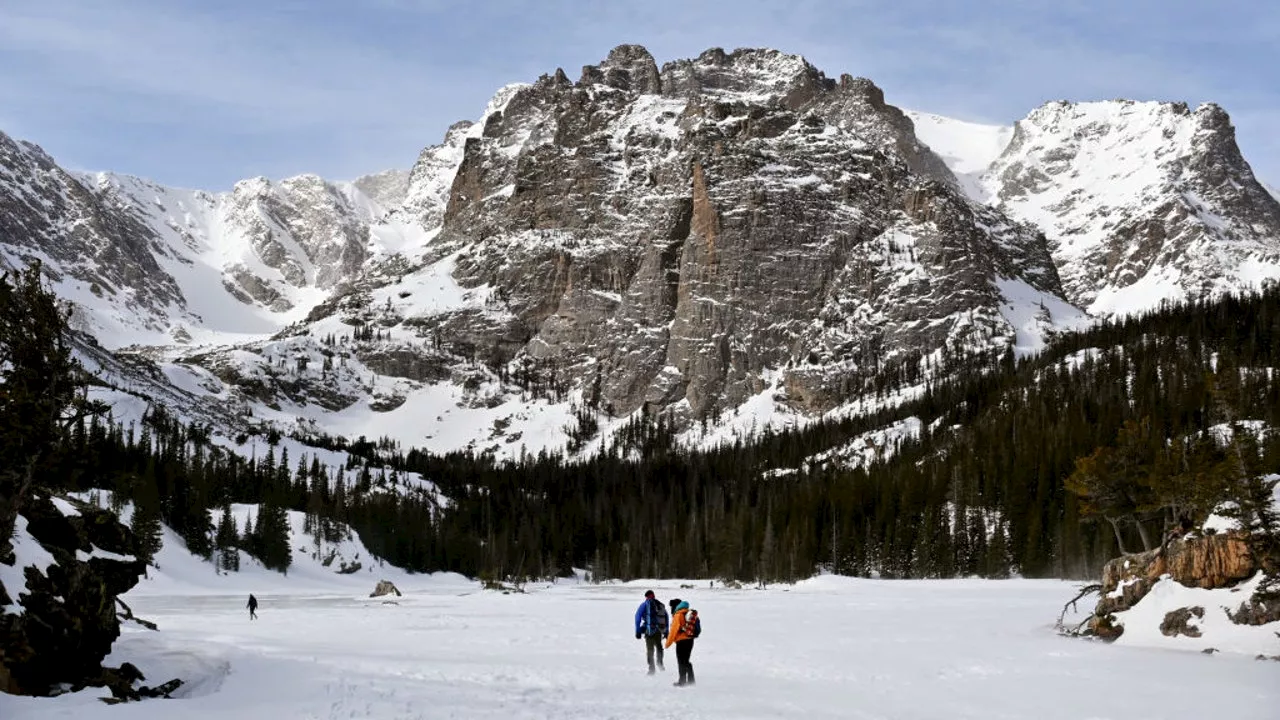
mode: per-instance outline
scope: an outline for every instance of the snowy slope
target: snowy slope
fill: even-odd
[[[247,553],[239,551],[239,571],[224,571],[213,562],[192,555],[182,538],[167,526],[162,526],[162,544],[143,578],[124,596],[128,602],[147,596],[247,594],[256,593],[358,592],[371,593],[378,580],[389,580],[399,586],[417,576],[380,560],[366,549],[356,532],[344,527],[346,537],[337,543],[320,542],[304,531],[305,515],[297,511],[287,511],[290,529],[290,546],[293,550],[292,561],[286,573],[268,569]],[[233,504],[230,508],[239,533],[248,523],[257,524],[259,505]],[[76,500],[92,503],[95,499],[101,507],[107,507],[109,491],[74,493]],[[132,515],[132,504],[127,502],[121,513],[121,520],[127,523]],[[210,510],[211,519],[216,525],[221,510]]]
[[[1014,131],[1013,126],[988,125],[957,120],[934,114],[906,109],[905,114],[913,121],[916,135],[946,163],[971,198],[984,203],[988,199],[980,178],[1008,146]]]

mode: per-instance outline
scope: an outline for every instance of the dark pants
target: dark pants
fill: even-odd
[[[676,646],[679,674],[678,684],[686,684],[691,685],[695,683],[693,667],[690,660],[694,645],[694,639],[685,639],[677,641]]]
[[[654,659],[656,651],[657,663],[659,667],[663,666],[664,649],[663,644],[664,638],[662,634],[658,633],[645,636],[646,652],[646,657],[649,670],[653,672],[655,668],[655,663]]]

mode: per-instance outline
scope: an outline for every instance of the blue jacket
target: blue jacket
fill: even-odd
[[[635,614],[635,632],[650,635],[660,635],[665,636],[668,630],[669,617],[665,606],[659,600],[646,598],[638,608]]]

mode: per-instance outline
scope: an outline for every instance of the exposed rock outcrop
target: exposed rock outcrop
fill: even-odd
[[[1142,553],[1125,555],[1108,562],[1103,568],[1102,596],[1094,615],[1104,615],[1129,609],[1148,593],[1153,585],[1167,574],[1175,581],[1187,586],[1208,589],[1227,587],[1251,577],[1258,569],[1244,535],[1238,532],[1229,532],[1169,543],[1163,551],[1158,549]]]
[[[133,537],[111,512],[61,499],[56,501],[40,490],[23,503],[18,529],[23,535],[25,552],[47,556],[47,566],[28,566],[23,569],[24,589],[0,586],[0,691],[38,695],[52,694],[65,686],[74,689],[100,683],[104,672],[101,664],[119,633],[116,597],[136,585],[145,565],[133,557]],[[13,566],[22,560],[17,558],[0,558],[0,563]]]
[[[1156,583],[1166,576],[1185,586],[1212,589],[1229,587],[1254,576],[1259,567],[1249,548],[1245,535],[1237,531],[1172,541],[1163,548],[1137,554],[1129,554],[1109,561],[1104,567],[1099,600],[1088,623],[1089,633],[1108,639],[1113,639],[1123,633],[1123,628],[1115,624],[1113,615],[1131,608],[1144,598]],[[1186,625],[1186,617],[1167,619],[1161,630],[1167,635]],[[1198,636],[1181,630],[1185,634]]]
[[[1198,620],[1204,618],[1204,607],[1181,608],[1167,613],[1160,627],[1162,634],[1172,637],[1180,635],[1197,638],[1201,636],[1199,628],[1192,624],[1192,617]]]
[[[378,597],[388,595],[402,596],[402,594],[392,582],[385,580],[380,580],[377,584],[374,591],[368,597]]]

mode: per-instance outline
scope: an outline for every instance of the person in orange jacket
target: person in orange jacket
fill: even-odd
[[[678,664],[679,680],[673,685],[680,687],[695,684],[694,672],[690,660],[695,638],[700,635],[701,627],[697,611],[690,608],[688,603],[676,598],[670,601],[673,609],[669,632],[665,647],[669,648],[675,643]]]

